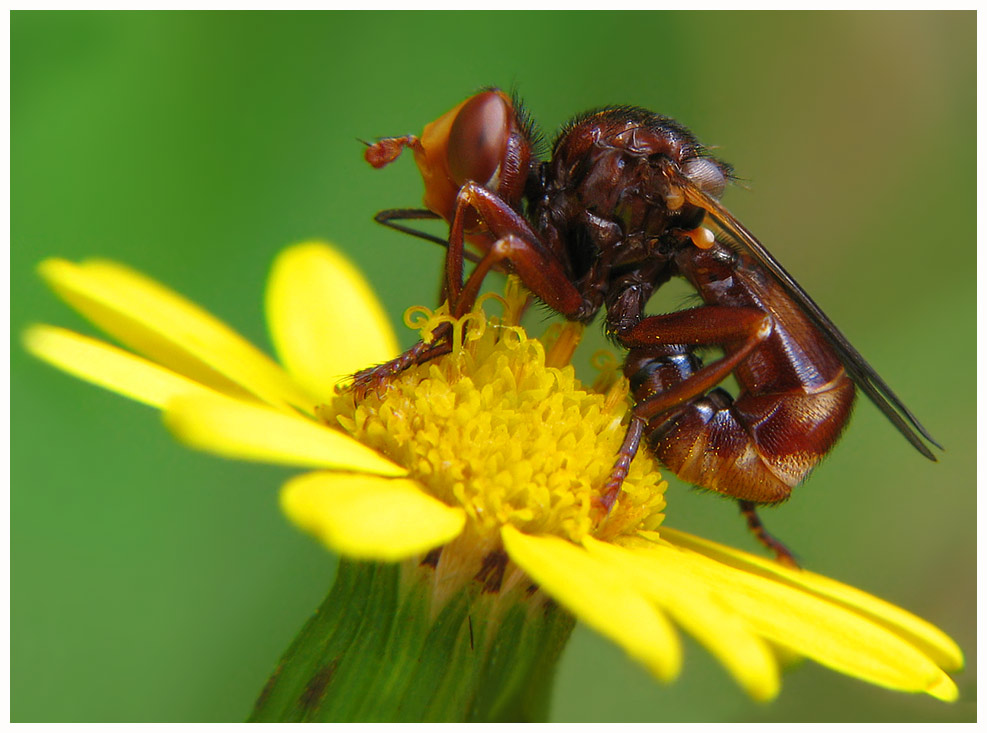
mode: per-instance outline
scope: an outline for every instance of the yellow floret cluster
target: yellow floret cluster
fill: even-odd
[[[428,492],[447,504],[465,509],[471,531],[492,537],[505,523],[531,534],[553,534],[578,542],[587,534],[609,537],[641,529],[654,530],[663,518],[665,483],[644,449],[632,463],[619,501],[612,513],[603,512],[597,500],[609,475],[626,430],[627,384],[620,379],[605,393],[584,389],[568,363],[560,368],[546,366],[546,347],[512,323],[519,309],[508,299],[505,318],[489,320],[480,309],[467,316],[464,336],[450,354],[406,370],[358,402],[351,391],[340,394],[332,405],[321,409],[320,416],[407,469]],[[447,315],[424,311],[425,335]]]

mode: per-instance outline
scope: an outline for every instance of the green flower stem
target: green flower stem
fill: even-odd
[[[574,624],[572,617],[532,587],[493,592],[483,583],[474,579],[438,607],[433,598],[435,568],[427,565],[365,563],[342,560],[330,595],[292,643],[261,694],[249,720],[271,722],[539,721],[546,719],[555,667]]]

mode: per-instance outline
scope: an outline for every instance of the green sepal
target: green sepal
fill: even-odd
[[[331,593],[292,643],[259,697],[249,720],[260,722],[385,722],[538,721],[546,719],[556,664],[574,624],[573,618],[533,587],[493,592],[486,583],[474,579],[440,603],[434,600],[434,567],[429,564],[393,564],[365,563],[342,560]]]

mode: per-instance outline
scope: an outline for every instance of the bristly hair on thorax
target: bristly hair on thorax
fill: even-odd
[[[674,119],[634,105],[610,105],[595,108],[577,115],[572,118],[561,127],[552,143],[551,150],[554,155],[560,143],[574,128],[590,119],[599,117],[608,120],[627,120],[637,123],[643,128],[655,132],[667,131],[688,141],[693,155],[700,158],[709,158],[714,160],[728,179],[734,180],[733,167],[713,155],[711,151],[703,145],[689,129]]]

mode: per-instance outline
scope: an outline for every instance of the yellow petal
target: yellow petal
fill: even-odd
[[[928,622],[894,605],[860,590],[818,574],[786,568],[771,560],[753,555],[670,528],[662,528],[661,537],[677,545],[689,548],[727,564],[799,587],[851,609],[886,627],[909,641],[947,671],[963,667],[963,654],[957,644],[943,632]]]
[[[183,395],[210,395],[215,393],[199,384],[125,351],[100,341],[89,338],[61,328],[36,324],[24,333],[24,345],[30,353],[75,376],[148,405],[161,408],[171,399]]]
[[[391,476],[400,476],[406,473],[404,469],[346,435],[300,415],[282,412],[265,406],[255,405],[221,396],[209,398],[180,398],[168,403],[164,414],[165,422],[178,439],[196,448],[232,458],[305,467],[329,468]]]
[[[40,264],[41,275],[57,294],[96,325],[122,343],[177,373],[231,396],[239,397],[249,394],[278,407],[291,404],[310,411],[314,408],[314,401],[299,390],[279,366],[220,321],[190,302],[154,281],[118,264],[104,261],[89,261],[78,265],[63,260],[51,259]]]
[[[266,300],[267,316],[273,342],[281,361],[300,385],[323,402],[332,400],[334,384],[359,370],[389,360],[398,354],[397,340],[381,306],[359,271],[340,253],[324,244],[312,242],[294,246],[282,252],[275,261],[269,281]]]
[[[360,559],[388,561],[401,560],[445,544],[460,534],[465,522],[465,513],[462,509],[448,506],[423,492],[414,481],[406,479],[389,479],[364,475],[318,472],[296,477],[284,485],[281,495],[281,506],[286,515],[296,524],[317,537],[331,549],[344,555]]]
[[[523,534],[509,525],[505,525],[501,532],[505,548],[512,560],[551,596],[587,625],[622,646],[628,654],[642,662],[657,678],[668,681],[677,675],[681,665],[681,647],[677,636],[667,619],[642,596],[634,583],[634,578],[618,568],[600,561],[578,546],[554,536],[535,536]]]
[[[881,686],[911,692],[943,693],[945,687],[943,671],[925,654],[892,631],[849,609],[814,595],[811,591],[724,564],[693,551],[666,543],[641,539],[633,545],[636,551],[653,553],[657,562],[679,564],[683,569],[707,585],[723,605],[742,617],[754,632],[844,674],[857,677]]]
[[[959,691],[953,680],[944,673],[943,673],[940,678],[926,689],[926,693],[945,702],[955,702],[959,697]]]
[[[608,564],[632,575],[634,586],[650,600],[666,611],[674,621],[704,645],[718,659],[753,698],[764,702],[776,696],[780,688],[779,670],[774,653],[764,641],[752,632],[739,616],[726,607],[700,582],[671,557],[665,562],[656,553],[637,553],[630,549],[599,541],[587,536],[583,541],[590,554]]]

